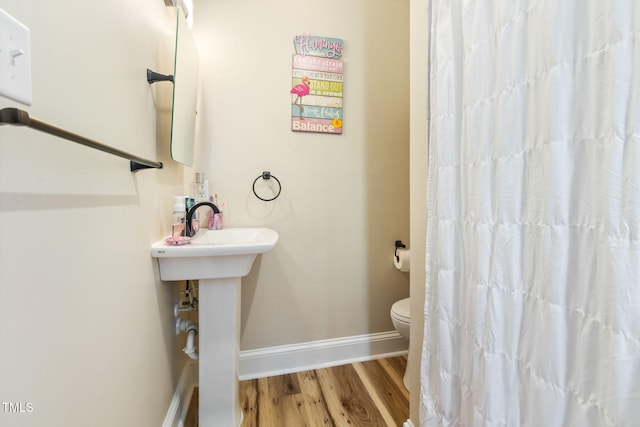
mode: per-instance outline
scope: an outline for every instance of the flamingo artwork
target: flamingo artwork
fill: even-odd
[[[294,86],[290,91],[290,93],[296,95],[296,99],[293,102],[294,106],[296,103],[300,109],[300,118],[303,119],[303,115],[304,109],[301,103],[302,98],[310,93],[310,88],[309,83],[312,81],[306,76],[302,76],[301,83]]]

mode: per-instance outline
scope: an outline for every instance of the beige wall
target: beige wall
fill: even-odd
[[[407,1],[388,0],[326,1],[310,4],[290,0],[258,1],[195,1],[195,36],[201,55],[202,93],[199,119],[201,148],[200,167],[212,182],[212,189],[230,203],[224,214],[227,226],[263,225],[277,230],[281,238],[274,251],[261,257],[253,274],[244,280],[242,302],[242,350],[394,330],[388,312],[393,302],[409,295],[408,276],[392,268],[394,240],[409,242],[409,13]],[[294,36],[302,33],[343,39],[345,47],[344,132],[341,136],[295,133],[290,130],[291,62]],[[263,170],[269,170],[282,182],[282,195],[272,203],[261,202],[252,195],[251,183]]]
[[[172,312],[173,288],[160,282],[148,246],[167,232],[173,194],[183,192],[183,169],[167,159],[166,125],[156,128],[156,89],[151,89],[144,78],[147,67],[170,72],[172,64],[173,11],[158,0],[129,0],[56,2],[41,0],[0,0],[0,7],[31,29],[33,84],[33,106],[28,108],[0,96],[0,107],[22,107],[35,117],[144,157],[157,158],[167,164],[166,170],[129,173],[127,161],[24,128],[0,126],[0,402],[32,403],[32,413],[8,414],[0,405],[0,426],[158,426],[163,422],[182,362],[177,356]]]
[[[411,399],[411,419],[415,427],[419,425],[420,377],[420,366],[424,331],[425,273],[425,263],[427,208],[426,198],[427,190],[427,149],[428,109],[428,51],[429,35],[428,31],[429,9],[429,0],[410,0],[411,29],[410,54],[411,58],[410,77],[412,89],[410,107],[411,113],[410,160],[410,197],[411,201],[410,214],[412,249],[411,260],[412,264],[411,283],[411,331],[409,356],[411,369],[410,383]]]

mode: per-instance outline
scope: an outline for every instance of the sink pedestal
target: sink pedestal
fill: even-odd
[[[249,274],[257,254],[271,252],[278,239],[278,233],[267,228],[228,228],[221,230],[202,230],[186,245],[176,246],[168,245],[166,240],[158,242],[151,247],[151,256],[157,257],[161,281],[198,280],[199,344],[199,427],[239,427],[242,419],[238,393],[238,369],[240,340],[241,278]]]
[[[200,279],[198,288],[199,300],[199,427],[240,426],[242,417],[238,393],[238,370],[240,330],[241,277],[218,279]]]

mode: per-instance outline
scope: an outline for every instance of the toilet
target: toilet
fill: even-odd
[[[391,308],[390,313],[392,322],[397,332],[402,336],[409,339],[410,333],[410,298],[405,298],[394,303]]]
[[[390,309],[390,316],[394,327],[399,334],[407,340],[409,340],[410,334],[410,297],[395,302]],[[395,268],[403,272],[410,272],[410,259],[409,254],[410,250],[400,241],[396,241],[396,249],[394,253],[394,264]],[[407,361],[407,365],[403,379],[403,382],[406,388],[409,389],[409,382],[408,378],[409,366],[409,361]]]
[[[390,313],[392,322],[394,327],[399,334],[406,339],[409,340],[410,332],[410,298],[405,298],[394,303],[391,308]],[[409,389],[409,382],[408,380],[409,364],[407,360],[407,366],[403,378],[403,382],[406,388]]]

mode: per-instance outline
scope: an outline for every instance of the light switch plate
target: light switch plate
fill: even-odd
[[[28,28],[2,10],[0,8],[0,95],[30,106],[32,101],[31,66],[30,33]]]

